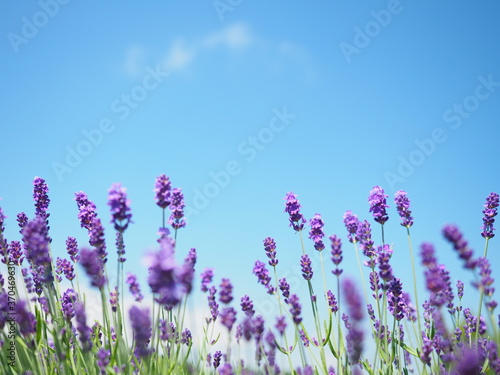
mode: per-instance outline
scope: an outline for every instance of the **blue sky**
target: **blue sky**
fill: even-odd
[[[258,303],[267,299],[252,273],[254,260],[265,258],[262,242],[267,235],[276,238],[280,274],[296,275],[301,243],[289,227],[282,200],[288,190],[298,194],[308,220],[317,212],[324,217],[326,235],[338,234],[344,241],[346,275],[358,276],[357,266],[341,220],[346,209],[373,223],[375,241],[380,244],[380,232],[368,213],[367,195],[374,185],[381,185],[389,196],[390,211],[386,239],[394,245],[394,266],[406,289],[411,290],[405,229],[399,226],[392,196],[398,188],[408,191],[416,221],[411,233],[416,252],[423,241],[436,243],[439,261],[449,266],[454,279],[472,280],[440,233],[444,223],[456,223],[479,254],[485,242],[480,235],[482,205],[490,191],[500,192],[499,162],[500,70],[498,15],[500,6],[494,1],[439,3],[429,1],[321,2],[239,2],[175,2],[151,1],[146,5],[137,2],[55,1],[33,2],[1,2],[0,7],[1,105],[3,158],[0,185],[1,204],[7,216],[6,238],[18,239],[15,215],[22,210],[32,215],[32,179],[38,175],[50,184],[52,252],[64,256],[64,239],[71,234],[85,245],[88,236],[78,224],[74,193],[83,189],[96,204],[102,218],[108,219],[107,191],[113,182],[121,182],[128,190],[134,222],[125,234],[128,270],[138,273],[146,290],[146,268],[139,265],[146,250],[154,248],[162,211],[153,202],[154,179],[161,174],[169,175],[174,187],[182,187],[190,213],[187,228],[179,232],[178,253],[182,259],[190,247],[198,249],[198,270],[215,266],[216,282],[228,276],[234,283],[236,297],[248,292]],[[489,254],[494,278],[498,279],[499,250],[498,238],[492,239]],[[109,224],[106,233],[111,254],[114,231]],[[306,241],[309,253],[314,251],[311,242]],[[227,4],[217,11],[213,4]]]

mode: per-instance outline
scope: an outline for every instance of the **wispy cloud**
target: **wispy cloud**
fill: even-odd
[[[179,39],[173,43],[168,52],[163,64],[164,68],[170,71],[174,70],[178,70],[182,69],[186,67],[190,64],[197,52],[197,48],[190,47],[186,47],[186,44],[183,40]]]
[[[143,60],[145,59],[145,52],[142,46],[136,44],[128,46],[125,52],[125,57],[122,68],[126,74],[134,77],[143,74],[144,68],[144,64]]]

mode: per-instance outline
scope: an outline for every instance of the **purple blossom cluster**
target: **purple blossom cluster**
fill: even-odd
[[[286,193],[285,200],[286,200],[285,205],[285,212],[289,214],[289,218],[290,226],[297,232],[301,231],[304,227],[306,220],[300,212],[301,206],[298,199],[297,200],[297,195],[293,194],[293,192]]]
[[[128,226],[131,221],[132,214],[130,212],[130,202],[127,197],[126,190],[120,183],[115,183],[110,187],[108,194],[108,204],[110,207],[112,220],[111,221],[114,225],[115,230],[119,232],[124,232]]]
[[[184,209],[185,205],[184,201],[184,197],[181,189],[177,188],[174,188],[171,193],[171,201],[170,205],[171,215],[169,219],[169,223],[172,227],[175,230],[186,227],[186,223],[184,219]]]
[[[411,215],[412,211],[410,209],[410,202],[406,192],[403,190],[398,190],[395,194],[395,204],[399,215],[401,219],[401,225],[405,227],[410,228],[413,224],[413,218]]]
[[[323,240],[322,240],[325,235],[323,231],[324,223],[320,214],[316,213],[314,217],[310,221],[310,226],[311,228],[309,234],[309,238],[314,241],[314,248],[318,251],[322,251],[325,247]]]
[[[374,186],[370,193],[368,200],[369,200],[370,208],[369,212],[372,213],[375,221],[383,225],[388,219],[388,216],[386,210],[389,206],[386,203],[387,194],[385,196],[384,190],[379,186]]]
[[[329,238],[331,242],[331,259],[334,265],[335,265],[335,269],[331,271],[333,274],[338,277],[342,274],[343,270],[338,267],[342,261],[343,260],[342,251],[342,242],[340,238],[339,238],[335,235],[329,237]]]
[[[495,228],[493,226],[495,219],[494,219],[497,214],[497,209],[499,205],[499,194],[493,192],[488,195],[486,199],[485,208],[482,212],[484,214],[482,230],[483,230],[481,234],[485,239],[489,239],[494,237],[494,232]]]
[[[278,259],[276,257],[276,243],[274,239],[270,237],[268,237],[264,239],[264,246],[265,252],[269,260],[268,262],[271,267],[275,267],[278,263]]]

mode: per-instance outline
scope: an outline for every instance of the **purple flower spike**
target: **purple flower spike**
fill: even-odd
[[[393,278],[389,287],[388,300],[388,306],[389,310],[396,320],[400,321],[404,317],[404,313],[406,306],[402,294],[402,284],[399,278]]]
[[[92,343],[90,333],[91,335],[91,328],[87,326],[86,321],[85,306],[80,302],[75,302],[75,313],[77,325],[77,330],[79,334],[78,336],[84,351],[89,351],[92,347]]]
[[[17,220],[20,230],[21,235],[22,233],[22,231],[28,221],[28,219],[27,215],[23,212],[22,212],[17,215]],[[2,219],[3,215],[0,215],[0,221],[1,223]],[[0,228],[2,226],[0,223]],[[0,210],[1,212],[1,207]]]
[[[10,261],[12,261],[15,265],[20,266],[21,266],[24,259],[24,256],[21,247],[21,243],[18,241],[11,241],[10,245],[8,247],[8,252]]]
[[[338,266],[341,262],[343,258],[342,253],[342,243],[340,238],[339,238],[335,235],[329,237],[329,238],[331,242],[331,258],[332,262],[336,265],[336,269],[331,272],[338,277],[343,271],[344,270],[338,268]]]
[[[302,230],[306,221],[300,211],[301,206],[298,199],[297,200],[297,195],[293,194],[293,192],[289,192],[284,199],[286,200],[285,207],[286,205],[285,212],[289,214],[290,226],[297,232]]]
[[[131,323],[136,349],[135,353],[137,357],[141,358],[146,356],[150,354],[150,349],[147,348],[152,333],[150,313],[148,308],[142,309],[136,306],[132,306],[129,311],[129,316]]]
[[[271,277],[269,276],[269,272],[266,267],[265,263],[262,262],[257,260],[254,265],[253,272],[257,277],[258,278],[258,282],[267,288],[268,294],[274,294],[275,290],[275,288],[270,285],[271,283]]]
[[[494,218],[497,214],[497,209],[499,205],[499,194],[492,192],[487,198],[484,207],[486,208],[481,212],[484,214],[483,221],[483,230],[481,234],[485,239],[489,239],[494,237],[493,231],[495,230],[493,226],[495,220]]]
[[[47,212],[50,201],[48,194],[48,186],[45,181],[45,180],[39,177],[35,177],[33,182],[34,188],[34,192],[33,197],[35,201],[35,207],[36,211],[35,212],[36,216],[41,216],[45,221],[49,215]]]
[[[349,242],[354,243],[358,242],[359,238],[357,237],[357,233],[358,227],[360,223],[359,220],[356,215],[352,213],[353,212],[349,210],[344,213],[344,223],[346,228],[348,232],[348,236]]]
[[[201,280],[202,280],[201,284],[201,288],[202,292],[207,292],[208,290],[208,288],[211,283],[213,279],[214,274],[213,273],[213,269],[209,268],[206,268],[201,274]]]
[[[80,263],[84,268],[87,274],[91,278],[92,282],[91,285],[96,287],[101,288],[105,285],[106,281],[106,277],[104,275],[104,264],[101,258],[97,252],[93,250],[86,248],[82,248],[80,252]]]
[[[253,308],[253,304],[248,295],[244,295],[241,299],[241,308],[243,312],[245,312],[246,315],[251,318],[254,315],[255,311]]]
[[[116,231],[122,232],[126,229],[131,221],[132,214],[129,213],[130,209],[130,202],[127,198],[126,189],[119,183],[114,183],[109,190],[108,199],[108,205],[110,206],[112,219],[110,223],[114,223],[114,227]]]
[[[156,202],[158,206],[164,209],[168,207],[171,202],[171,183],[166,175],[162,174],[163,175],[158,176],[155,183],[155,190],[154,188]]]
[[[236,310],[232,307],[226,307],[221,311],[220,316],[220,320],[221,324],[225,326],[228,330],[229,331],[231,331],[233,326],[236,321],[236,314],[237,314]]]
[[[215,297],[217,289],[213,286],[208,290],[209,294],[207,298],[208,300],[208,304],[210,308],[211,315],[211,319],[214,321],[216,320],[219,314],[219,309],[218,311],[219,306],[217,302]]]
[[[347,278],[342,281],[342,287],[348,308],[349,317],[353,320],[357,322],[361,321],[363,318],[363,312],[362,301],[361,297],[358,292],[354,283],[351,279]]]
[[[89,244],[94,247],[103,261],[103,263],[107,263],[107,256],[105,240],[104,229],[102,225],[101,221],[98,217],[94,217],[90,225],[89,234]]]
[[[342,318],[345,322],[348,333],[346,337],[348,354],[349,354],[350,363],[354,364],[359,361],[363,347],[363,341],[364,333],[360,326],[360,323],[363,318],[363,311],[361,298],[352,280],[348,279],[344,279],[342,285],[342,289],[344,293],[346,300],[349,316],[343,314]],[[349,321],[349,318],[353,320],[352,325]]]
[[[107,350],[101,347],[97,352],[97,364],[100,370],[101,374],[106,374],[106,367],[109,365],[110,361],[110,354],[111,354],[110,350]]]
[[[413,224],[413,218],[411,215],[412,211],[410,209],[410,202],[405,191],[400,190],[395,193],[395,202],[399,216],[401,217],[401,225],[410,228]]]
[[[80,192],[75,193],[75,198],[79,211],[78,218],[80,222],[82,227],[90,231],[93,219],[97,216],[96,207],[94,203],[89,200],[87,196],[84,192],[80,191]]]
[[[473,284],[487,296],[491,296],[495,290],[493,286],[494,281],[491,275],[491,270],[489,262],[487,258],[480,257],[477,262],[479,269],[479,273],[481,277],[480,282]]]
[[[68,280],[72,281],[75,277],[73,264],[71,264],[71,262],[66,259],[61,259],[63,258],[58,257],[56,261],[56,274],[59,275],[63,273]]]
[[[47,235],[47,229],[46,222],[42,217],[38,216],[28,222],[23,230],[23,239],[26,257],[32,266],[33,267],[41,271],[38,275],[41,282],[49,282],[53,281],[53,278],[51,266],[51,260],[49,252],[49,239]]]
[[[333,313],[336,313],[338,310],[338,304],[334,294],[329,290],[327,292],[327,301],[330,308]]]
[[[173,188],[171,195],[171,201],[170,208],[172,213],[169,219],[169,223],[175,230],[186,227],[186,223],[184,219],[184,206],[185,208],[184,197],[182,191],[182,189],[178,188]]]
[[[322,219],[320,214],[316,213],[314,217],[310,220],[310,224],[311,228],[309,234],[309,238],[313,240],[314,242],[314,246],[317,251],[322,251],[325,247],[325,246],[322,239],[325,236],[323,231],[324,223]]]
[[[388,244],[378,247],[378,255],[379,277],[387,283],[391,281],[393,277],[392,267],[389,263],[390,259],[392,256],[392,250]]]
[[[313,273],[311,265],[311,261],[308,255],[306,254],[301,256],[301,261],[300,261],[302,272],[302,276],[303,276],[305,280],[311,280],[313,275]]]
[[[143,298],[143,296],[141,293],[140,288],[135,275],[131,273],[128,273],[127,276],[126,282],[129,286],[129,289],[132,295],[133,295],[136,302],[141,302]]]
[[[268,262],[270,266],[274,267],[278,264],[278,260],[276,257],[276,243],[274,239],[270,237],[267,237],[264,241],[264,246],[266,254],[269,259],[269,261]]]
[[[19,300],[15,305],[15,319],[18,323],[20,332],[22,336],[27,336],[36,332],[36,319],[34,315],[30,312],[27,306],[27,302],[23,300]]]
[[[468,269],[474,269],[476,266],[476,261],[472,259],[473,253],[472,249],[470,249],[466,240],[464,239],[462,234],[459,230],[455,225],[446,225],[442,231],[445,238],[453,245],[454,249],[458,252],[459,256],[465,263],[464,267]]]
[[[301,323],[302,319],[300,316],[301,312],[301,307],[298,296],[294,294],[292,294],[288,300],[288,303],[290,307],[290,312],[292,316],[292,318],[295,324],[298,325]]]
[[[214,354],[213,365],[214,369],[216,369],[220,366],[220,362],[222,358],[222,352],[220,351],[216,351]]]
[[[68,237],[66,241],[66,246],[67,252],[70,256],[70,258],[74,263],[78,262],[80,257],[78,254],[78,247],[77,240],[73,237]]]
[[[276,318],[277,321],[275,327],[281,336],[283,336],[286,328],[287,326],[286,321],[284,316],[280,316]]]
[[[75,315],[75,303],[77,302],[78,298],[78,294],[72,289],[67,289],[63,294],[61,298],[62,311],[64,316],[67,321],[70,321]]]
[[[219,300],[220,302],[225,304],[229,304],[233,299],[232,293],[233,287],[229,279],[225,278],[223,278],[220,285],[219,294]]]
[[[287,278],[283,278],[279,280],[279,287],[281,291],[284,298],[285,303],[288,303],[288,299],[290,295],[290,286],[286,279]]]
[[[369,260],[365,261],[365,265],[371,268],[375,267],[376,261],[375,252],[373,248],[374,244],[371,235],[371,227],[368,221],[364,220],[365,221],[359,223],[356,235],[359,240],[359,244],[360,248],[365,256],[369,258]]]
[[[388,216],[385,210],[389,207],[386,203],[387,194],[385,196],[384,190],[379,186],[374,186],[370,193],[368,200],[370,204],[370,208],[369,212],[373,214],[375,221],[383,225],[388,219]]]

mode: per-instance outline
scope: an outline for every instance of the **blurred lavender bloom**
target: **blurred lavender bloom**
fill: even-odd
[[[116,183],[111,186],[108,192],[108,205],[110,206],[112,219],[110,223],[114,223],[114,227],[116,231],[122,232],[126,229],[131,221],[132,216],[130,212],[130,202],[127,197],[126,190],[120,183]]]
[[[473,284],[477,288],[487,296],[491,296],[495,289],[492,285],[493,285],[494,281],[491,275],[491,271],[490,264],[487,258],[481,257],[477,259],[477,264],[479,268],[479,274],[482,278],[476,283]]]
[[[107,261],[107,256],[105,240],[104,229],[102,225],[101,221],[98,217],[94,217],[92,220],[88,234],[89,234],[89,244],[95,248],[104,263],[108,262]]]
[[[45,220],[38,216],[28,222],[23,230],[23,241],[25,249],[25,253],[26,257],[32,266],[37,268],[38,271],[40,271],[39,278],[41,282],[52,282],[53,278],[51,266],[51,260],[49,252],[49,243],[50,241],[47,235],[47,228]]]
[[[101,347],[97,352],[96,357],[97,355],[97,364],[99,368],[102,375],[106,375],[106,367],[109,365],[110,361],[110,354],[111,354],[110,350],[105,349]]]
[[[61,301],[62,311],[65,318],[68,322],[75,316],[75,304],[78,299],[78,295],[74,290],[69,288],[64,292],[62,298],[61,296]]]
[[[222,357],[222,352],[220,351],[216,351],[214,354],[213,361],[213,365],[214,369],[216,369],[220,366],[220,362]]]
[[[225,278],[223,278],[220,285],[219,294],[219,300],[220,302],[225,304],[229,304],[233,299],[232,293],[233,287],[229,279]]]
[[[261,261],[257,260],[254,265],[253,272],[257,277],[258,278],[258,282],[267,288],[268,295],[269,294],[274,294],[275,290],[275,288],[271,286],[271,278],[265,264]]]
[[[27,302],[24,300],[18,300],[15,305],[16,321],[18,322],[19,330],[22,336],[27,336],[36,332],[36,318],[29,310]]]
[[[369,212],[372,213],[375,221],[383,225],[388,219],[388,216],[385,210],[389,207],[386,203],[387,194],[385,196],[384,190],[379,186],[374,186],[370,193],[368,200],[369,200],[370,208]]]
[[[221,324],[225,326],[228,330],[229,331],[231,331],[233,326],[236,321],[236,314],[237,314],[236,310],[232,307],[225,307],[220,313],[220,320]]]
[[[117,286],[115,286],[115,288],[111,291],[110,292],[110,298],[109,300],[112,312],[116,313],[117,312],[118,302],[118,297],[119,295]]]
[[[467,241],[464,239],[462,234],[459,230],[455,225],[447,225],[443,228],[442,232],[445,238],[453,245],[454,249],[458,252],[459,256],[465,263],[464,267],[468,269],[474,269],[476,266],[476,261],[472,260],[473,252],[469,247]]]
[[[80,302],[75,302],[75,314],[77,325],[77,330],[79,334],[79,339],[81,343],[83,351],[89,351],[92,347],[92,342],[90,336],[91,329],[87,326],[86,321],[85,306]]]
[[[129,311],[129,318],[131,322],[135,344],[136,349],[135,353],[137,357],[141,358],[149,355],[151,351],[147,348],[151,335],[152,328],[151,327],[151,320],[149,310],[150,309],[146,308],[142,309],[136,306],[132,306]]]
[[[495,220],[494,218],[497,214],[497,209],[499,205],[499,194],[493,192],[488,195],[486,199],[485,208],[482,212],[484,214],[482,230],[483,230],[481,234],[485,239],[489,239],[494,237],[494,232],[495,228],[493,226]]]
[[[328,290],[327,293],[327,299],[328,305],[333,313],[336,313],[338,310],[338,304],[334,294],[330,291],[332,290]]]
[[[20,241],[16,241],[12,240],[8,247],[9,260],[13,262],[16,266],[21,266],[24,259],[23,251],[22,250]]]
[[[292,294],[288,300],[288,303],[290,307],[290,313],[295,324],[298,325],[301,323],[302,319],[301,315],[300,317],[301,311],[301,307],[298,296],[294,294]]]
[[[181,336],[181,343],[186,345],[189,346],[192,342],[192,336],[191,331],[187,328],[185,328]]]
[[[160,207],[164,209],[168,207],[171,202],[171,183],[166,175],[162,174],[156,178],[154,191],[155,193],[156,204]]]
[[[276,317],[276,321],[277,319],[275,326],[276,330],[280,333],[281,336],[283,336],[286,328],[287,326],[285,318],[285,316]]]
[[[217,290],[213,285],[208,291],[209,293],[207,298],[208,300],[208,306],[209,304],[212,320],[214,321],[216,320],[219,314],[219,309],[218,311],[219,306],[217,302],[216,301],[215,295]]]
[[[214,274],[213,273],[213,269],[209,268],[207,268],[201,273],[200,278],[201,276],[201,290],[202,292],[206,292],[208,291],[208,287],[212,281],[213,279]]]
[[[392,256],[393,251],[389,244],[384,244],[386,245],[379,246],[377,251],[378,253],[378,258],[379,276],[386,284],[390,282],[393,278],[393,273],[391,265],[389,263],[390,259]]]
[[[82,248],[80,252],[80,263],[85,270],[87,274],[91,279],[91,285],[100,288],[104,286],[106,282],[106,278],[104,274],[104,264],[102,259],[99,255],[95,250],[91,250],[87,248]]]
[[[21,235],[22,233],[22,231],[28,221],[28,219],[27,215],[23,212],[22,212],[18,214],[17,215],[17,220],[20,230]],[[2,214],[0,214],[0,221],[2,221],[1,216],[2,218]],[[0,223],[0,227],[2,226]],[[1,207],[0,209],[1,211]]]
[[[286,193],[285,199],[286,201],[285,206],[285,212],[289,214],[290,226],[297,232],[302,230],[306,221],[300,211],[301,206],[298,199],[297,200],[297,195],[293,194],[293,192]]]
[[[412,211],[410,209],[410,202],[405,191],[400,190],[395,193],[395,202],[399,216],[401,217],[401,225],[405,227],[410,228],[413,224],[413,218],[411,215]]]
[[[143,298],[143,296],[141,293],[140,288],[135,275],[131,273],[128,273],[127,276],[126,282],[129,286],[129,289],[132,295],[133,295],[136,302],[141,302]]]

